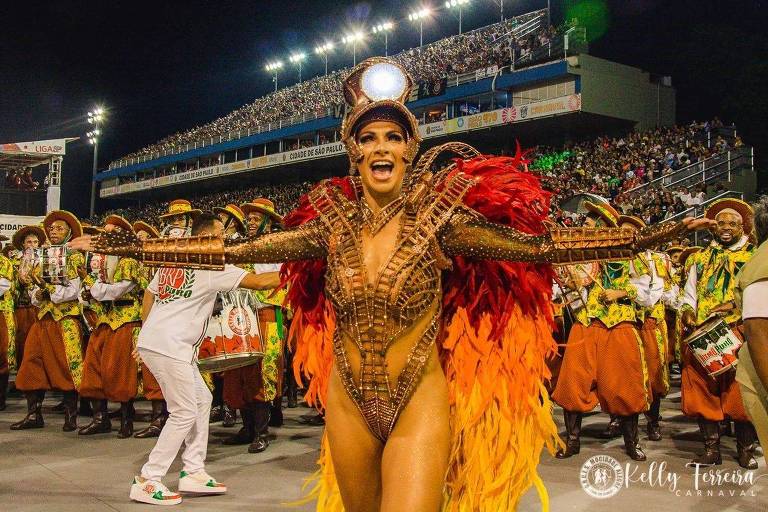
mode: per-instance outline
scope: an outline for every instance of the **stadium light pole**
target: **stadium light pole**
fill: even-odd
[[[101,133],[101,126],[105,117],[104,108],[100,106],[87,113],[88,124],[93,125],[93,129],[85,134],[88,138],[89,143],[94,146],[93,156],[92,175],[91,191],[89,215],[92,217],[95,213],[96,184],[96,180],[98,160],[98,144]]]
[[[388,56],[388,32],[394,28],[394,23],[390,21],[386,21],[377,25],[372,28],[372,33],[375,34],[381,33],[384,35],[385,49],[385,56]]]
[[[423,46],[423,20],[431,14],[430,8],[423,7],[409,14],[408,19],[413,22],[419,22],[420,43],[420,47]]]
[[[462,19],[463,7],[469,4],[469,0],[449,0],[445,2],[446,9],[458,8],[459,16],[459,34],[462,34]]]
[[[297,65],[298,69],[299,83],[303,82],[302,81],[302,61],[306,58],[306,54],[304,52],[300,52],[293,54],[289,57],[289,61]]]
[[[318,55],[322,55],[324,59],[325,65],[325,74],[327,77],[328,71],[328,54],[334,47],[333,43],[328,42],[318,45],[315,49],[315,53]]]
[[[347,44],[351,44],[353,53],[353,66],[357,65],[356,64],[356,47],[358,42],[363,40],[364,37],[362,33],[358,31],[351,34],[347,35],[342,38],[342,43]]]
[[[264,69],[273,74],[273,80],[275,84],[275,93],[278,89],[278,72],[283,66],[283,62],[278,60],[267,64]]]

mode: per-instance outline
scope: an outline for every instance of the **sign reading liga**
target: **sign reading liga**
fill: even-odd
[[[0,214],[0,233],[10,239],[17,230],[27,225],[38,225],[42,223],[44,217],[40,216],[24,216]]]
[[[34,154],[65,155],[66,145],[67,139],[53,139],[51,140],[9,143],[0,145],[0,152],[4,153],[25,154],[23,153]]]

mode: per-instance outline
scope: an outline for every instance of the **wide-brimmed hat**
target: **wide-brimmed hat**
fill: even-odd
[[[103,232],[103,229],[100,227],[91,225],[87,223],[82,223],[82,225],[83,233],[87,235],[97,235]]]
[[[149,233],[151,236],[151,238],[159,238],[160,234],[156,228],[148,223],[143,221],[135,221],[132,226],[134,232],[138,233],[142,231]]]
[[[12,245],[10,244],[6,244],[0,251],[0,253],[7,258],[10,258],[10,252],[16,248]]]
[[[0,234],[0,242],[4,242],[9,240],[9,238],[4,235]]]
[[[27,225],[16,231],[12,237],[12,245],[18,250],[23,250],[23,242],[26,237],[31,234],[36,235],[41,245],[46,242],[46,233],[39,225]]]
[[[168,213],[159,216],[160,220],[182,215],[188,215],[195,217],[203,212],[198,209],[193,209],[190,202],[184,199],[177,199],[169,202]]]
[[[619,215],[617,222],[617,225],[620,226],[623,224],[629,224],[635,227],[639,230],[646,227],[646,223],[640,218],[636,216],[628,215]]]
[[[246,217],[252,210],[266,215],[270,217],[275,221],[282,224],[284,218],[276,212],[274,204],[271,200],[264,198],[258,198],[248,203],[244,203],[240,207]]]
[[[216,215],[224,214],[225,215],[236,223],[239,231],[243,232],[247,231],[245,214],[241,208],[234,204],[228,204],[224,207],[214,207],[213,210]]]
[[[70,239],[79,238],[83,233],[82,226],[79,220],[75,215],[68,211],[62,210],[54,210],[47,214],[43,221],[43,225],[46,233],[47,234],[52,223],[59,220],[64,221],[69,227],[71,231]]]
[[[106,217],[104,221],[104,225],[111,224],[120,228],[125,231],[129,232],[133,232],[133,227],[130,222],[121,216],[115,214],[111,214]]]
[[[743,225],[744,233],[751,236],[754,231],[754,212],[750,204],[738,198],[722,198],[711,203],[709,207],[705,210],[704,216],[709,219],[716,220],[716,216],[725,209],[733,209],[741,215]]]
[[[665,252],[668,254],[674,253],[678,253],[684,251],[686,248],[682,246],[676,245],[675,246],[671,246],[667,248]]]
[[[699,246],[691,246],[683,249],[680,255],[679,261],[680,265],[684,266],[687,259],[692,255],[702,250],[703,248]]]
[[[617,227],[619,217],[622,215],[617,211],[608,203],[598,203],[589,201],[585,201],[583,204],[588,212],[597,216],[605,222],[610,227]]]

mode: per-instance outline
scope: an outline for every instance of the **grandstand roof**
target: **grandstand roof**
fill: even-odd
[[[42,141],[24,142],[0,144],[0,170],[2,172],[27,168],[47,164],[53,156],[57,156],[64,155],[66,143],[78,139],[78,137]]]

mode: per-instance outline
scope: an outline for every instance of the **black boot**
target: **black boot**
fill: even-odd
[[[132,436],[134,432],[133,421],[133,412],[132,401],[127,402],[121,402],[120,413],[120,428],[118,434],[118,438],[124,439]]]
[[[222,422],[222,426],[228,428],[234,427],[236,422],[237,417],[237,413],[235,409],[230,408],[226,403],[222,407],[223,415]]]
[[[720,426],[718,421],[710,421],[699,417],[699,427],[704,439],[705,452],[701,455],[693,459],[689,464],[692,465],[700,465],[709,466],[722,464],[720,449]]]
[[[158,437],[167,418],[167,412],[165,400],[152,400],[152,406],[151,421],[148,427],[136,433],[133,437],[142,439],[147,438]]]
[[[62,400],[51,408],[51,411],[57,413],[61,413],[63,414],[65,407],[64,401]],[[86,415],[91,415],[90,413]]]
[[[91,422],[78,431],[78,435],[91,435],[103,433],[109,433],[111,430],[111,424],[107,410],[107,400],[103,399],[91,400],[91,409],[93,413]]]
[[[224,415],[223,406],[213,406],[210,413],[209,418],[209,423],[215,423],[223,420]]]
[[[754,470],[758,468],[758,464],[754,457],[754,453],[756,448],[756,433],[753,425],[749,422],[735,421],[735,432],[737,443],[737,458],[739,465],[743,468],[750,470]]]
[[[580,435],[582,419],[582,413],[578,412],[571,412],[564,409],[564,415],[566,431],[566,446],[564,450],[562,449],[556,453],[556,458],[561,459],[572,457],[580,452]]]
[[[254,416],[254,430],[256,434],[254,439],[248,449],[248,453],[259,453],[265,451],[269,445],[269,441],[267,436],[271,413],[271,402],[256,402],[253,404]]]
[[[639,438],[638,427],[638,414],[628,416],[623,416],[619,417],[622,432],[624,440],[625,450],[632,460],[639,461],[645,461],[646,457],[638,442]]]
[[[282,397],[277,397],[271,402],[270,407],[270,418],[268,426],[273,427],[283,427],[282,399]]]
[[[63,399],[65,406],[64,414],[65,416],[65,421],[62,430],[65,432],[70,432],[77,429],[77,420],[78,398],[77,391],[65,391]]]
[[[612,439],[620,437],[622,432],[619,417],[615,415],[611,414],[609,423],[604,430],[600,433],[598,437],[602,439]]]
[[[252,443],[255,437],[254,422],[254,414],[250,404],[246,404],[244,408],[240,409],[243,425],[243,427],[235,434],[223,440],[223,445],[243,445]]]
[[[647,422],[647,429],[648,439],[651,441],[660,441],[662,438],[660,427],[660,404],[661,398],[659,396],[653,400],[649,409],[645,414]]]
[[[10,375],[8,372],[4,374],[0,374],[0,411],[4,411],[6,408],[6,402],[8,386],[8,383]]]
[[[14,423],[10,426],[11,430],[20,430],[42,428],[45,426],[41,412],[42,404],[45,392],[32,391],[30,392],[25,392],[24,395],[27,400],[28,412],[24,419],[18,422]]]
[[[92,416],[95,412],[92,407],[90,400],[81,397],[79,402],[79,406],[78,415],[85,417]]]

